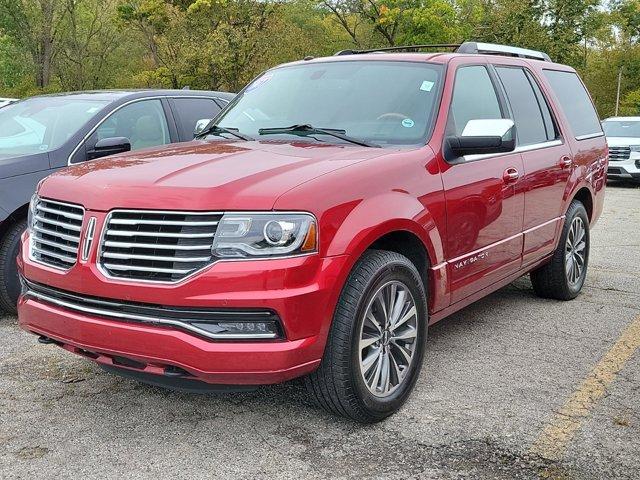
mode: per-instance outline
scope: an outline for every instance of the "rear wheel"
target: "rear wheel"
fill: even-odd
[[[308,390],[317,403],[330,412],[364,423],[377,422],[397,411],[407,399],[413,388],[421,368],[427,331],[427,309],[426,296],[422,280],[415,266],[405,257],[393,252],[372,250],[365,253],[351,273],[341,295],[334,317],[323,359],[317,371],[307,377],[305,381]]]
[[[0,240],[0,309],[11,314],[15,314],[18,297],[20,293],[20,285],[19,281],[16,261],[20,247],[20,238],[26,227],[26,221],[22,220],[11,226]]]
[[[590,242],[589,221],[585,206],[579,201],[574,199],[567,212],[563,229],[559,244],[550,262],[543,266],[531,272],[531,280],[535,293],[542,297],[563,300],[569,300],[575,298],[583,287],[587,272]]]

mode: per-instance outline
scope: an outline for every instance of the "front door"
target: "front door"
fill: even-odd
[[[521,153],[513,153],[465,157],[446,161],[442,159],[441,171],[446,201],[447,227],[446,255],[452,303],[459,301],[519,270],[521,263],[524,196],[519,184],[519,177],[523,169]],[[458,65],[454,73],[455,78],[447,125],[447,135],[460,135],[469,120],[509,118],[509,114],[499,89],[497,89],[495,76],[486,64]]]

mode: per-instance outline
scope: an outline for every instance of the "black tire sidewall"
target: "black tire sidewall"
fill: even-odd
[[[26,221],[21,221],[11,227],[0,241],[0,305],[0,309],[5,309],[11,313],[15,312],[17,299],[20,293],[20,285],[16,260],[20,250],[21,237],[26,227]]]
[[[392,261],[378,270],[365,287],[363,292],[359,299],[352,327],[350,350],[350,361],[353,386],[363,407],[368,413],[377,417],[383,418],[393,413],[402,406],[413,389],[419,375],[423,361],[428,325],[426,296],[419,274],[407,259],[407,262]],[[401,281],[408,288],[412,295],[418,311],[418,330],[415,355],[406,378],[399,388],[392,394],[387,397],[377,397],[371,393],[364,382],[360,372],[359,343],[360,328],[364,320],[365,311],[372,297],[381,286],[393,280]]]

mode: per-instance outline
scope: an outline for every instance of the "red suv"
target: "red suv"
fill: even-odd
[[[94,360],[106,368],[153,383],[183,388],[245,388],[303,377],[312,396],[326,409],[362,422],[377,422],[397,410],[409,396],[421,369],[428,326],[529,272],[536,294],[567,301],[579,294],[585,280],[590,244],[589,230],[600,214],[604,197],[608,147],[588,93],[573,68],[552,63],[544,53],[496,45],[465,43],[454,53],[341,52],[337,56],[290,63],[267,71],[245,88],[194,142],[137,151],[63,169],[44,180],[30,204],[29,231],[23,236],[19,266],[23,289],[19,304],[20,325],[47,342]]]

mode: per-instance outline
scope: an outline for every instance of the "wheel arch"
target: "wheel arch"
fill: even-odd
[[[7,216],[4,221],[0,222],[0,239],[3,238],[6,233],[10,228],[12,226],[18,222],[26,218],[27,216],[29,204],[24,204],[16,209]]]
[[[581,202],[584,206],[587,212],[588,217],[590,222],[593,222],[594,201],[593,195],[589,189],[585,185],[576,191],[571,200],[567,206],[567,210],[573,200],[577,200]]]

